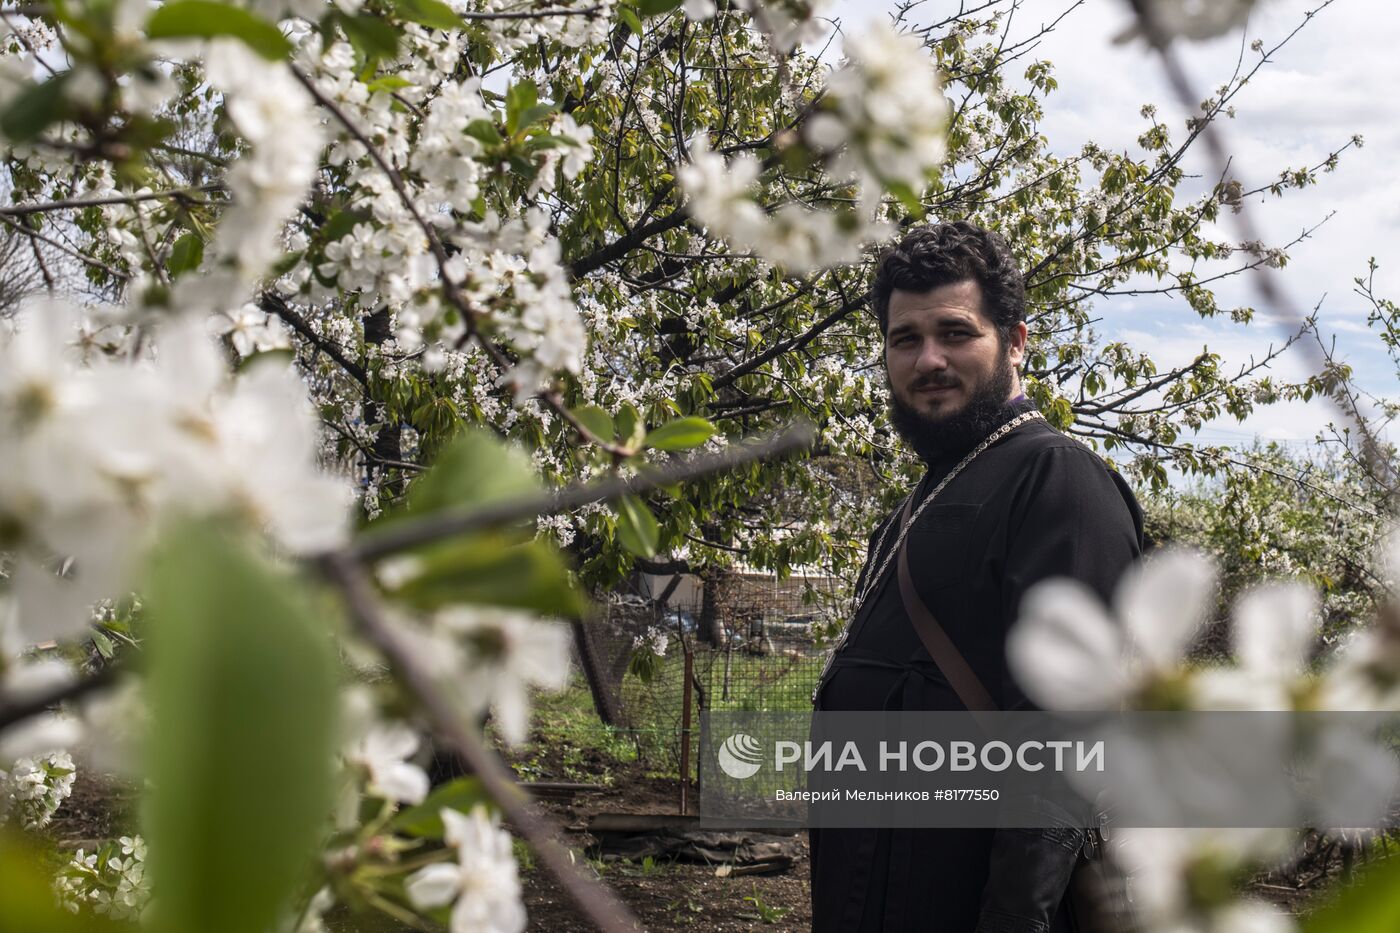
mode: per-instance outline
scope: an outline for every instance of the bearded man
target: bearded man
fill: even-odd
[[[911,497],[875,528],[857,590],[858,606],[813,695],[817,710],[963,710],[968,690],[954,663],[934,663],[907,608],[915,595],[952,642],[990,709],[1032,709],[1008,673],[1004,645],[1026,590],[1047,577],[1075,577],[1108,601],[1120,575],[1142,552],[1142,513],[1128,485],[1093,452],[1049,425],[1022,392],[1019,369],[1026,350],[1025,287],[1016,262],[1003,238],[965,222],[914,228],[879,263],[871,295],[883,333],[892,425],[928,468]],[[1077,829],[841,829],[810,830],[813,928],[816,933],[914,930],[953,933],[1058,933],[1075,929],[1064,894],[1086,833]],[[912,516],[906,536],[908,575],[901,581],[896,550],[904,514]],[[982,449],[928,502],[929,494],[979,445]]]

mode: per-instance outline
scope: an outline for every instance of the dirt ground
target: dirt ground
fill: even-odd
[[[60,805],[44,833],[62,848],[69,849],[84,848],[90,850],[97,844],[132,833],[137,825],[137,797],[134,791],[114,780],[102,778],[81,767],[77,771],[72,795]]]
[[[608,884],[638,914],[645,930],[806,930],[811,926],[804,836],[801,857],[788,872],[775,876],[719,878],[712,866],[660,860],[650,863],[586,858],[587,869]],[[71,797],[64,802],[44,834],[62,850],[92,849],[94,845],[133,831],[137,824],[133,791],[81,769]],[[595,838],[582,830],[589,816],[601,812],[676,813],[678,782],[613,772],[614,786],[598,794],[579,795],[573,801],[549,800],[536,804],[561,827],[560,842],[586,855]],[[548,872],[527,856],[522,860],[521,875],[531,932],[568,933],[592,930]],[[396,924],[374,922],[366,924],[333,923],[336,930],[392,931],[409,929]]]
[[[809,930],[811,919],[805,861],[794,871],[778,877],[717,879],[710,868],[678,863],[663,867],[654,877],[630,877],[618,870],[606,872],[605,880],[637,914],[646,931],[697,929],[721,931],[774,930]],[[578,913],[555,883],[536,869],[529,873],[525,898],[532,931],[590,931],[594,928],[579,919]],[[753,902],[744,899],[755,894],[770,911],[766,923]],[[776,909],[786,911],[777,917],[770,912]]]
[[[588,870],[605,882],[636,912],[646,931],[697,929],[723,931],[771,930],[776,931],[809,930],[811,921],[809,875],[805,833],[797,836],[801,855],[780,875],[718,877],[716,866],[684,861],[656,860],[650,863],[592,857],[587,860]],[[678,783],[672,779],[629,780],[629,775],[613,773],[614,786],[600,793],[580,795],[569,801],[546,800],[537,804],[561,826],[560,842],[575,850],[594,851],[595,838],[584,830],[590,816],[601,813],[674,814],[678,812]],[[531,931],[591,931],[562,889],[541,866],[527,864],[521,872]]]
[[[599,813],[671,814],[678,813],[678,786],[676,780],[647,776],[640,766],[599,762],[600,780],[609,782],[602,790],[565,799],[542,799],[535,804],[559,826],[559,841],[583,855],[587,868],[607,884],[636,912],[645,931],[710,930],[725,932],[746,930],[800,931],[809,929],[811,920],[805,834],[797,835],[799,855],[788,870],[775,875],[719,877],[715,866],[662,859],[647,861],[600,858],[587,828],[589,819]],[[45,834],[62,849],[71,850],[131,832],[137,824],[133,791],[80,770],[72,797],[63,804]],[[1310,837],[1305,847],[1306,857],[1293,869],[1254,879],[1250,893],[1300,913],[1308,909],[1319,886],[1344,874],[1349,859],[1333,839]],[[592,930],[547,871],[521,851],[521,875],[531,931],[566,933]],[[380,918],[377,922],[346,917],[330,924],[339,933],[363,933],[409,929]],[[570,780],[589,784],[588,775],[576,769]]]

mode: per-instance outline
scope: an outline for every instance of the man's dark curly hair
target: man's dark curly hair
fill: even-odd
[[[942,285],[972,279],[979,284],[983,299],[983,311],[996,327],[1003,341],[1008,338],[1013,326],[1026,318],[1024,280],[1007,243],[1001,236],[965,221],[925,225],[910,229],[899,242],[881,257],[872,286],[872,303],[883,334],[887,332],[890,296],[895,289],[920,293]]]

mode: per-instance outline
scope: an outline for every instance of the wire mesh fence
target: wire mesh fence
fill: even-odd
[[[686,654],[690,654],[690,724],[695,731],[702,710],[795,711],[807,709],[825,656],[817,635],[844,594],[834,578],[793,576],[781,581],[770,575],[728,573],[705,580],[643,577],[601,603],[596,617],[578,625],[578,655],[600,717],[612,732],[626,737],[649,772],[678,777],[682,765],[686,719]]]

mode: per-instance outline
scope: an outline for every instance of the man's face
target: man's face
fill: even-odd
[[[891,390],[905,406],[930,419],[939,420],[963,410],[971,400],[1004,377],[1006,367],[1012,368],[1012,384],[1010,394],[996,401],[1003,402],[1020,391],[1015,370],[1023,359],[1026,327],[1019,323],[1004,347],[994,326],[983,312],[981,288],[974,279],[938,286],[925,292],[893,291],[890,298],[885,349],[886,366]]]
[[[1019,322],[1003,343],[992,321],[983,313],[981,287],[973,280],[966,280],[919,292],[895,290],[890,298],[884,357],[897,427],[910,440],[904,428],[910,423],[932,443],[941,426],[948,426],[948,442],[958,440],[976,425],[961,422],[982,421],[1020,391],[1018,367],[1024,356],[1026,325]]]

